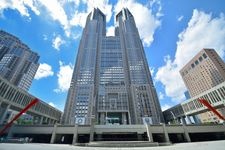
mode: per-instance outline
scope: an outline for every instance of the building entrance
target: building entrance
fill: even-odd
[[[113,124],[117,125],[122,124],[122,113],[117,113],[113,112],[111,113],[107,113],[106,120],[106,124]]]

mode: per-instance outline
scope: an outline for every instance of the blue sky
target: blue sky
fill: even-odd
[[[138,0],[140,1],[131,0],[59,0],[0,0],[0,29],[4,30],[18,37],[34,51],[40,55],[40,66],[38,70],[29,92],[44,101],[62,110],[63,110],[65,102],[80,39],[87,15],[94,7],[99,7],[107,17],[107,35],[112,35],[113,33],[115,14],[120,11],[122,7],[127,7],[134,16],[145,50],[147,58],[160,101],[163,110],[185,100],[183,93],[186,89],[179,73],[179,71],[189,60],[203,48],[214,48],[224,60],[225,56],[225,0],[219,0],[209,1],[203,0]]]

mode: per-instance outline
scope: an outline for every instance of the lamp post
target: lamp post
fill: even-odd
[[[176,125],[177,123],[177,121],[175,116],[173,112],[171,110],[170,112],[172,115],[175,122]]]

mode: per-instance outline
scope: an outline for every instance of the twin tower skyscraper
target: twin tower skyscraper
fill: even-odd
[[[146,122],[157,124],[164,121],[156,91],[154,87],[143,47],[133,16],[128,9],[122,9],[116,16],[115,36],[106,36],[106,17],[97,7],[88,15],[85,27],[82,34],[74,70],[68,94],[62,122],[65,124],[118,124],[142,124]]]

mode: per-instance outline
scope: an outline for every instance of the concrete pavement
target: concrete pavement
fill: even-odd
[[[129,149],[136,150],[147,150],[145,149],[152,150],[180,150],[180,149],[184,150],[188,150],[192,149],[197,150],[213,150],[211,149],[220,150],[224,150],[225,142],[225,140],[221,140],[223,141],[214,141],[204,142],[184,143],[176,144],[169,146],[149,147],[140,147],[134,148],[136,147],[126,148],[117,148],[91,147],[82,147],[69,145],[51,144],[41,144],[37,143],[23,144],[18,144],[4,143],[0,143],[0,150],[131,150]]]

